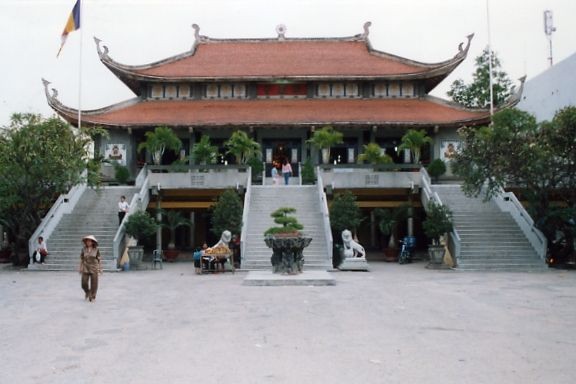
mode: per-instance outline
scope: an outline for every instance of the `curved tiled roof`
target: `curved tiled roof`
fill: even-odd
[[[88,124],[115,127],[145,128],[161,125],[176,127],[201,126],[257,126],[268,125],[281,126],[334,124],[339,125],[420,126],[455,126],[485,124],[489,122],[489,112],[485,110],[468,110],[433,97],[428,97],[421,99],[279,99],[247,100],[196,100],[144,101],[136,99],[98,110],[82,112],[82,124]],[[53,97],[49,97],[49,103],[60,115],[73,124],[77,124],[77,110],[65,107]]]
[[[438,63],[431,64],[418,62],[372,49],[366,34],[345,38],[291,39],[213,39],[197,35],[197,39],[191,51],[150,64],[135,66],[124,65],[115,61],[109,56],[107,47],[100,48],[100,40],[95,39],[101,61],[134,91],[140,93],[138,83],[142,81],[186,81],[291,79],[295,80],[320,79],[431,79],[426,83],[429,91],[466,58],[472,35],[468,36],[468,43],[464,49],[460,44],[458,53],[451,59]]]

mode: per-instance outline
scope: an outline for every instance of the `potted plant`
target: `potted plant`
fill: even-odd
[[[316,180],[316,177],[314,169],[312,162],[310,158],[307,158],[302,167],[302,183],[306,185],[308,185],[315,184]]]
[[[351,191],[346,191],[343,193],[337,193],[334,198],[330,206],[329,212],[330,222],[333,238],[340,238],[342,231],[349,229],[355,235],[358,227],[363,220],[361,212],[356,200],[356,196]],[[335,245],[337,252],[333,252],[333,266],[336,267],[341,264],[343,258],[340,253],[339,244]]]
[[[227,154],[232,154],[236,159],[236,164],[246,164],[248,160],[253,157],[257,158],[261,156],[260,144],[255,141],[248,136],[245,131],[235,131],[229,139],[223,144],[227,149]]]
[[[191,152],[195,163],[202,165],[212,164],[216,162],[218,150],[216,146],[211,145],[210,141],[210,137],[206,135],[202,135],[200,141],[194,144]]]
[[[438,181],[439,177],[446,173],[447,168],[445,163],[443,160],[439,159],[433,159],[435,160],[431,161],[427,168],[426,168],[428,173],[434,182]]]
[[[260,157],[258,156],[254,156],[250,158],[249,158],[247,162],[247,163],[251,168],[251,172],[252,172],[251,176],[253,184],[254,183],[261,183],[262,181],[262,174],[264,167],[263,163]]]
[[[130,264],[137,266],[141,262],[143,255],[143,245],[137,245],[137,243],[145,238],[152,235],[156,232],[158,225],[155,220],[145,211],[138,211],[128,216],[124,221],[124,225],[125,233],[135,239],[136,245],[129,245],[129,250],[128,251],[130,259]]]
[[[266,245],[274,251],[271,260],[274,273],[296,274],[302,272],[304,263],[303,249],[309,245],[313,238],[303,236],[300,232],[304,227],[298,222],[297,218],[290,215],[296,212],[296,208],[286,207],[281,207],[271,214],[275,223],[281,225],[269,228],[264,232]]]
[[[151,154],[154,165],[160,165],[161,163],[162,157],[166,149],[177,151],[182,147],[182,142],[170,128],[165,126],[159,126],[153,131],[146,132],[146,141],[139,144],[137,149],[140,153],[144,148]]]
[[[429,246],[430,264],[433,266],[438,266],[442,265],[445,251],[444,245],[440,245],[440,237],[453,230],[452,211],[445,205],[430,201],[427,206],[426,211],[426,218],[422,224],[424,232],[431,241],[432,242]]]
[[[393,161],[391,157],[383,152],[382,148],[376,143],[370,143],[363,146],[363,153],[358,156],[358,163],[362,163],[366,162],[366,163],[375,165],[380,164],[391,164]]]
[[[409,149],[412,155],[412,159],[414,164],[418,164],[420,162],[421,152],[422,147],[427,144],[432,143],[432,139],[427,134],[425,130],[419,130],[409,129],[401,139],[402,144],[398,147],[400,151],[401,150]]]
[[[176,229],[182,226],[186,226],[190,227],[193,225],[191,221],[183,216],[179,211],[171,210],[164,211],[163,217],[166,221],[161,224],[170,230],[170,237],[168,245],[166,250],[164,250],[164,256],[166,261],[173,262],[177,258],[179,254],[179,250],[175,246]]]
[[[375,210],[375,214],[378,219],[378,228],[383,235],[388,236],[388,243],[386,248],[384,249],[385,261],[394,262],[398,260],[397,229],[399,223],[404,221],[408,218],[409,212],[409,207],[405,205],[398,206],[400,207],[385,209],[379,208]]]
[[[314,132],[312,136],[307,142],[312,144],[315,147],[321,150],[322,154],[322,164],[328,164],[330,159],[330,149],[333,145],[338,144],[343,142],[343,133],[336,131],[330,126],[324,126],[323,128]]]

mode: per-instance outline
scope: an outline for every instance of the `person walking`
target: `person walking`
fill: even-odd
[[[129,205],[126,200],[126,196],[122,195],[119,202],[118,203],[118,213],[119,225],[121,225],[124,218],[129,209]]]
[[[102,268],[100,252],[98,248],[98,243],[96,239],[93,235],[88,235],[83,238],[82,241],[84,245],[81,252],[79,271],[81,275],[81,286],[85,293],[85,300],[92,302],[96,299],[96,295],[98,288],[98,275],[102,273]]]
[[[289,180],[292,174],[292,168],[290,164],[287,160],[286,157],[283,161],[282,168],[282,174],[284,178],[285,184],[286,185],[290,184],[289,183]]]

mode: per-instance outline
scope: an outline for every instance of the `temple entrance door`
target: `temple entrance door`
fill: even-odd
[[[272,162],[275,161],[281,164],[286,159],[291,164],[293,171],[293,176],[298,176],[298,168],[297,164],[301,161],[301,155],[300,140],[282,139],[284,140],[264,140],[263,143],[264,153],[266,165],[266,176],[270,177],[270,173],[272,166]]]

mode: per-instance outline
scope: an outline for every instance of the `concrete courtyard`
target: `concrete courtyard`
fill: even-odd
[[[84,302],[78,274],[63,272],[23,272],[6,269],[0,270],[0,383],[120,383],[124,384],[165,383],[453,383],[539,383],[575,383],[574,356],[576,349],[576,273],[563,271],[549,271],[542,273],[463,273],[425,269],[424,261],[408,265],[371,262],[372,272],[334,272],[336,286],[255,287],[241,285],[246,273],[207,275],[195,275],[192,263],[165,264],[163,270],[108,273],[101,277],[99,294],[95,303]]]

